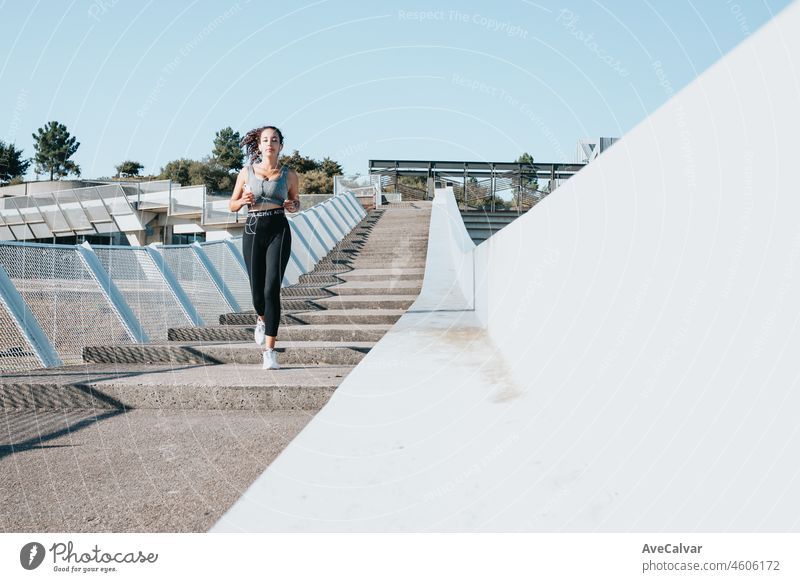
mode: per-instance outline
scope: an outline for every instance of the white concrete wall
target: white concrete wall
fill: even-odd
[[[473,253],[475,246],[468,233],[459,212],[454,196],[452,187],[435,189],[430,231],[437,233],[435,245],[429,242],[426,260],[426,277],[423,282],[422,296],[433,303],[426,308],[445,306],[449,309],[474,309],[474,286]],[[428,273],[436,273],[437,277],[427,276]]]
[[[800,95],[800,6],[797,2],[687,87],[541,204],[469,253],[459,245],[452,205],[437,198],[433,206],[425,284],[419,300],[343,382],[332,399],[213,529],[227,531],[797,531],[800,512],[800,422],[800,391],[797,358],[800,349],[800,198],[795,175]],[[462,276],[471,253],[475,264],[475,311],[471,311]]]
[[[796,172],[800,62],[800,6],[795,4],[677,95],[539,205],[479,247],[475,257],[479,272],[478,315],[509,364],[510,374],[520,391],[518,406],[527,411],[509,430],[532,444],[514,478],[530,481],[527,489],[497,508],[496,523],[509,522],[515,513],[540,511],[533,528],[796,530],[800,506],[800,480],[793,461],[800,449],[796,418],[800,405],[796,354],[800,351],[800,262],[800,204]]]

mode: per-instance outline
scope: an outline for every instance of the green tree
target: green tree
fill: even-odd
[[[532,173],[532,177],[528,176],[524,178],[520,177],[513,183],[516,185],[521,185],[525,188],[536,190],[538,189],[538,180],[535,173],[534,166],[534,158],[529,153],[525,152],[514,162],[529,166],[528,171]]]
[[[13,144],[6,144],[0,139],[0,184],[6,184],[15,179],[24,175],[30,165],[30,160],[22,159],[22,150],[17,150]]]
[[[237,175],[229,171],[233,168],[222,163],[219,149],[215,146],[214,154],[202,160],[181,159],[170,161],[161,170],[159,179],[170,179],[183,185],[205,185],[210,192],[231,192],[235,184]],[[281,157],[279,162],[297,171],[300,181],[300,192],[305,193],[331,193],[333,189],[333,176],[342,173],[342,167],[336,162],[327,157],[321,162],[300,154],[296,149],[291,155]],[[234,139],[229,136],[231,144]]]
[[[523,164],[532,165],[534,164],[534,159],[529,153],[525,152],[523,154],[519,156],[515,162],[515,163],[519,163]]]
[[[231,175],[213,158],[206,158],[202,160],[195,160],[182,158],[168,162],[162,169],[158,178],[171,180],[182,185],[205,185],[209,192],[232,191],[237,175]]]
[[[244,154],[240,146],[241,136],[230,127],[225,127],[216,133],[214,141],[214,147],[212,153],[212,158],[223,168],[228,172],[238,172],[243,167],[244,159]]]
[[[315,169],[299,175],[299,191],[304,194],[318,194],[331,193],[333,190],[333,178],[320,169]]]
[[[319,165],[319,169],[323,171],[327,176],[332,177],[336,175],[341,175],[343,172],[341,165],[328,157],[325,157]]]
[[[538,180],[536,176],[534,165],[534,159],[529,153],[525,152],[515,161],[528,167],[522,170],[527,173],[515,176],[512,180],[513,193],[510,205],[511,207],[524,210],[531,208],[542,196],[538,191]]]
[[[231,192],[236,181],[236,174],[230,174],[228,170],[213,157],[209,157],[202,160],[193,162],[189,168],[190,180],[191,185],[205,184],[209,192],[217,192],[224,191]]]
[[[308,172],[319,169],[320,164],[312,158],[301,155],[298,150],[294,150],[291,155],[285,155],[280,157],[279,162],[282,165],[286,165],[294,170],[299,174]]]
[[[188,185],[205,185],[208,187],[213,180],[212,175],[212,169],[209,165],[199,161],[192,161],[189,166],[188,170],[189,176]],[[209,189],[213,190],[213,188],[209,188]]]
[[[495,211],[499,211],[506,210],[507,206],[507,202],[503,200],[503,199],[496,195],[488,195],[489,196],[485,199],[478,201],[477,209],[481,210],[490,211],[494,208]]]
[[[59,179],[71,173],[80,176],[80,167],[70,157],[75,154],[80,144],[73,135],[72,137],[64,124],[54,121],[50,121],[44,126],[38,129],[37,133],[33,134],[35,153],[34,160],[36,173],[50,173],[50,181],[56,177]]]
[[[189,185],[190,181],[190,169],[193,164],[198,163],[193,160],[182,158],[168,162],[161,170],[159,175],[159,179],[168,179],[183,185]]]
[[[115,177],[120,177],[124,174],[127,176],[139,176],[141,171],[144,167],[141,163],[134,161],[126,160],[119,165],[115,166],[117,173]]]
[[[210,176],[213,186],[210,191],[217,192],[224,192],[231,193],[236,183],[237,175],[235,174],[231,174],[223,170],[218,173],[214,170]]]

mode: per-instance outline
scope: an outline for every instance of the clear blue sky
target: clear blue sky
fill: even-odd
[[[5,29],[0,40],[0,138],[33,155],[32,133],[50,119],[62,122],[82,143],[75,157],[86,177],[111,176],[117,163],[129,158],[144,163],[146,173],[156,173],[167,161],[181,157],[200,158],[210,153],[215,132],[227,125],[242,133],[261,124],[278,125],[286,135],[286,152],[296,149],[315,158],[331,156],[349,172],[366,172],[369,158],[481,160],[507,161],[528,150],[538,162],[573,161],[578,138],[622,135],[785,6],[788,0],[550,1],[351,2],[332,0],[294,2],[172,2],[109,0],[0,2]]]

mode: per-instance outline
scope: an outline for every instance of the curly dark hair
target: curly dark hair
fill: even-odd
[[[284,138],[282,132],[276,126],[265,126],[253,129],[247,132],[241,140],[240,145],[241,147],[246,149],[246,154],[251,164],[261,159],[260,153],[258,150],[258,146],[261,135],[262,132],[267,129],[272,129],[277,133],[281,144],[284,144]]]

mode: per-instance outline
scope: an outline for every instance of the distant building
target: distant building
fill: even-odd
[[[230,193],[209,193],[204,185],[183,186],[169,180],[132,181],[65,180],[29,182],[0,188],[0,240],[70,244],[81,243],[143,246],[152,243],[179,244],[228,238],[242,234],[247,208],[231,214],[228,208]],[[308,195],[302,194],[301,207],[308,208],[329,198],[330,194]]]
[[[594,160],[597,156],[608,148],[620,138],[603,137],[598,138],[578,139],[576,151],[576,163],[582,163],[586,164]]]
[[[226,238],[241,233],[244,211],[232,214],[228,210],[228,195],[211,195],[204,186],[184,186],[168,180],[131,181],[65,180],[31,182],[0,188],[0,240],[73,244],[85,241],[92,244],[143,245],[155,242],[171,244]]]

